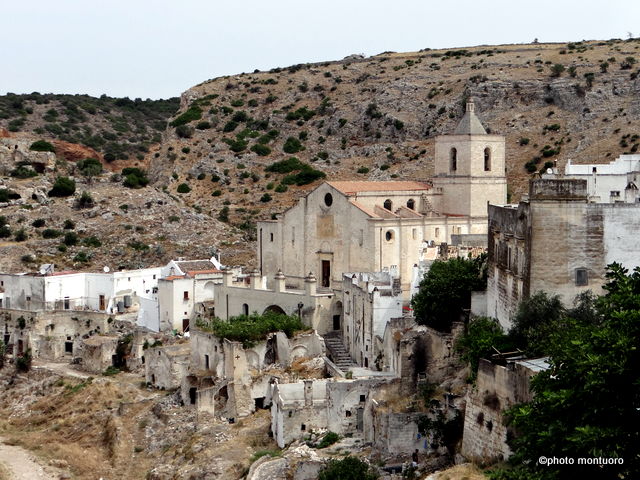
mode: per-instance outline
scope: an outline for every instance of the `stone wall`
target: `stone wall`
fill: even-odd
[[[509,433],[503,412],[515,404],[530,401],[533,395],[530,389],[530,378],[536,373],[523,365],[513,363],[503,366],[494,364],[487,360],[481,358],[479,366],[476,386],[468,392],[467,397],[461,454],[471,461],[482,463],[489,463],[507,459],[511,453],[507,440]]]

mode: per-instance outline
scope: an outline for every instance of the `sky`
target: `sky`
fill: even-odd
[[[386,51],[415,51],[425,48],[450,48],[483,45],[530,43],[536,38],[541,42],[564,42],[594,39],[640,37],[640,0],[537,0],[533,2],[518,0],[452,0],[435,2],[431,0],[323,0],[318,2],[299,0],[240,0],[225,2],[214,0],[23,0],[3,3],[0,33],[0,93],[65,93],[153,99],[177,96],[190,87],[210,78],[311,62],[338,60],[352,54],[374,55]]]

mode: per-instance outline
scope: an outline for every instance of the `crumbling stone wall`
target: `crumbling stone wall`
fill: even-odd
[[[507,443],[507,439],[510,434],[503,413],[514,404],[532,400],[532,393],[529,388],[530,378],[535,373],[519,365],[511,364],[507,366],[496,365],[485,359],[481,358],[475,388],[469,391],[467,397],[463,438],[461,454],[470,460],[482,463],[489,463],[506,459],[512,453]]]

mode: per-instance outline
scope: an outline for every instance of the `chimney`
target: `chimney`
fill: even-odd
[[[285,283],[286,278],[281,269],[279,269],[274,277],[275,282],[274,283],[274,288],[275,292],[284,292],[286,288]]]
[[[305,277],[305,289],[306,295],[311,296],[316,295],[316,291],[317,281],[315,276],[311,271],[307,277]]]
[[[226,269],[222,271],[223,277],[223,286],[228,287],[232,286],[233,280],[232,272]]]
[[[261,281],[261,276],[260,272],[256,269],[255,269],[251,272],[250,277],[250,288],[253,289],[260,289],[262,288]]]
[[[307,407],[312,407],[313,405],[313,380],[309,379],[305,379],[307,380],[304,380],[304,406]]]

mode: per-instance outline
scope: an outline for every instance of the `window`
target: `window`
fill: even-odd
[[[345,416],[347,417],[351,417],[351,412],[350,410],[346,410],[345,412]]]
[[[415,208],[415,203],[414,199],[409,199],[407,202],[407,208],[414,210]]]
[[[274,240],[274,234],[272,233],[270,233],[270,242],[273,242]]]
[[[30,296],[26,296],[26,301],[29,302],[31,301],[31,297]]]
[[[153,287],[152,289],[152,293],[154,294],[158,293],[158,287]]]
[[[436,227],[435,230],[435,234],[434,234],[436,238],[439,238],[440,232],[440,228]]]
[[[592,167],[592,173],[597,173],[597,167]]]
[[[412,231],[412,239],[417,239],[417,228],[413,228]]]
[[[391,211],[392,209],[392,202],[390,199],[386,199],[383,205],[385,209]]]
[[[154,273],[153,277],[154,281],[156,279],[156,275]]]
[[[242,309],[243,315],[248,316],[249,314],[249,307],[246,303],[242,305]]]
[[[392,241],[394,236],[394,232],[391,230],[389,230],[385,233],[385,237],[386,241],[390,242]]]
[[[588,284],[588,270],[584,268],[578,268],[580,269],[576,269],[575,275],[575,282],[576,286],[587,286]]]
[[[189,300],[189,293],[188,291],[184,291],[183,294],[183,300]]]
[[[361,403],[365,402],[366,397],[365,395],[361,395],[360,394],[359,399]]]
[[[491,151],[488,147],[484,149],[484,171],[490,171],[491,169]]]
[[[301,431],[305,431],[306,430],[306,426],[305,424],[301,424]]]
[[[292,227],[291,230],[291,244],[294,245],[295,243],[295,227]]]
[[[209,370],[210,366],[210,362],[209,355],[207,354],[204,355],[205,365],[205,370]]]
[[[610,196],[613,197],[620,197],[620,191],[610,191]]]
[[[331,193],[326,193],[324,197],[324,202],[327,207],[329,207],[332,205],[333,201],[333,197],[332,197]]]
[[[456,148],[452,148],[450,152],[450,171],[454,172],[455,171],[457,170],[457,152]]]

